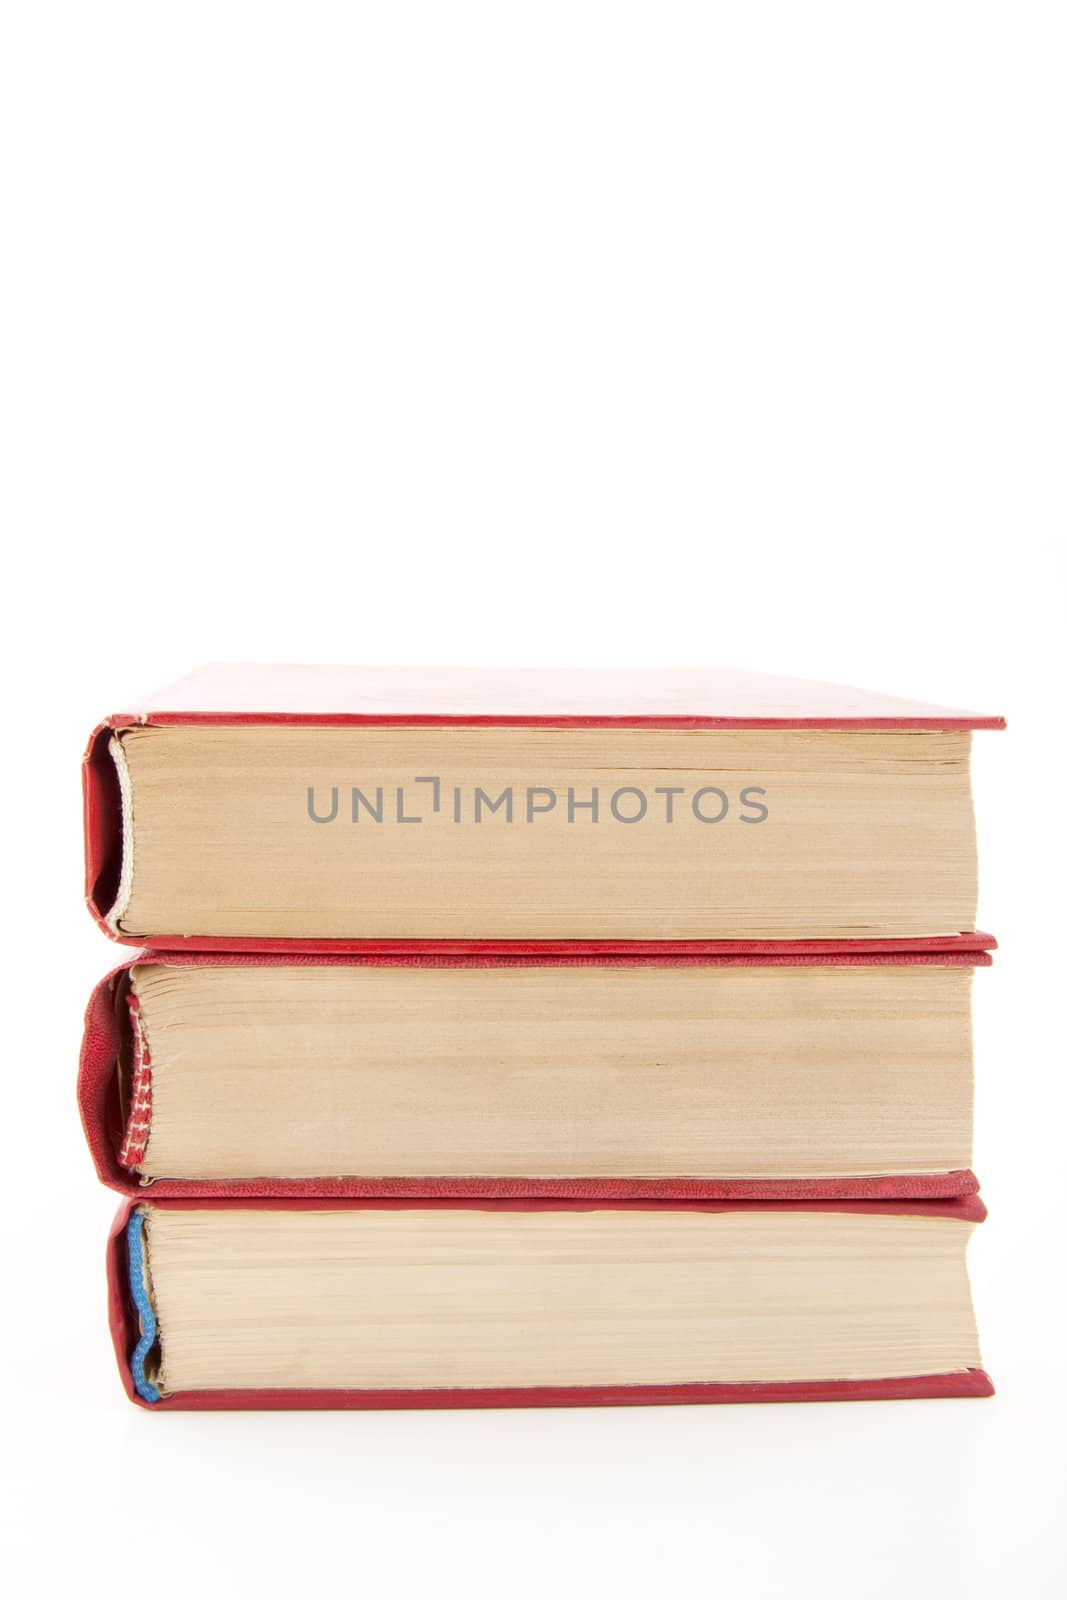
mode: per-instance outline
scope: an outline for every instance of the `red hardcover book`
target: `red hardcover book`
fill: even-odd
[[[78,1087],[82,1119],[99,1178],[121,1192],[166,1197],[528,1197],[701,1199],[940,1198],[972,1194],[970,976],[989,955],[955,950],[936,953],[619,957],[146,953],[112,972],[94,991],[87,1009]]]
[[[423,950],[718,953],[989,948],[973,921],[976,877],[967,763],[971,730],[1002,727],[1004,720],[835,686],[748,673],[217,666],[203,670],[107,719],[90,738],[84,764],[87,902],[108,934],[133,945],[214,949]]]
[[[483,1407],[811,1401],[985,1396],[994,1392],[980,1362],[965,1266],[966,1242],[985,1208],[975,1199],[938,1202],[710,1203],[390,1200],[126,1201],[115,1222],[108,1247],[109,1313],[120,1374],[129,1398],[151,1410]]]

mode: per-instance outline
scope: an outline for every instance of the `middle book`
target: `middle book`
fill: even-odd
[[[101,983],[89,1004],[80,1078],[81,1111],[100,1177],[117,1189],[175,1195],[278,1194],[751,1198],[946,1197],[972,1193],[970,980],[988,953],[954,952],[640,957],[145,954]]]

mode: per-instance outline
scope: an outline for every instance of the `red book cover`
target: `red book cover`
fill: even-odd
[[[147,1333],[131,1285],[128,1225],[137,1203],[130,1198],[121,1205],[108,1240],[107,1267],[109,1319],[119,1372],[129,1399],[148,1410],[429,1409],[748,1403],[983,1397],[994,1393],[992,1382],[982,1368],[899,1378],[790,1382],[649,1384],[566,1387],[390,1389],[247,1389],[189,1390],[158,1398],[145,1398],[138,1390],[133,1369]],[[853,1212],[870,1214],[947,1217],[965,1223],[981,1222],[987,1213],[979,1197],[937,1202],[742,1202],[738,1205],[689,1202],[686,1209],[713,1213],[733,1210]],[[370,1207],[376,1210],[427,1206],[426,1200],[280,1200],[228,1201],[231,1206],[319,1210]],[[591,1209],[575,1202],[544,1200],[482,1201],[431,1201],[434,1208],[460,1206],[521,1211]],[[152,1192],[152,1207],[211,1207],[210,1200],[158,1200]],[[660,1201],[614,1202],[609,1209],[633,1211],[663,1209]]]
[[[942,1173],[847,1178],[791,1179],[492,1178],[395,1177],[208,1180],[154,1178],[146,1190],[130,1160],[131,1127],[136,1126],[141,1147],[147,1142],[151,1113],[150,1067],[136,1079],[130,1110],[124,1114],[119,1091],[119,1057],[123,1020],[115,992],[118,981],[135,963],[131,961],[115,969],[93,991],[86,1013],[78,1079],[78,1098],[83,1125],[99,1179],[121,1193],[155,1198],[358,1197],[504,1198],[714,1200],[937,1199],[974,1195],[979,1185],[969,1168]],[[988,953],[955,951],[940,953],[918,952],[887,954],[784,955],[567,957],[544,953],[506,958],[486,955],[280,955],[169,952],[159,958],[171,966],[365,966],[376,967],[550,966],[801,967],[990,965]]]
[[[633,940],[498,940],[343,939],[309,940],[161,935],[127,939],[106,921],[120,881],[122,851],[122,797],[108,747],[112,730],[134,727],[286,725],[334,727],[485,727],[749,730],[963,730],[1003,728],[1001,717],[940,707],[835,685],[729,670],[600,670],[409,668],[219,665],[204,668],[107,719],[91,734],[83,765],[87,905],[101,928],[123,942],[162,948],[286,950],[294,949],[443,952],[467,949],[506,954],[536,949],[601,954],[647,949],[671,954],[742,954],[753,950],[814,953],[841,947],[835,941]],[[847,941],[856,950],[988,949],[993,941],[978,932],[949,937]]]

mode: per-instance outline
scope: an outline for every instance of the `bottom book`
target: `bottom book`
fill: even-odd
[[[130,1398],[152,1409],[384,1408],[650,1404],[984,1396],[994,1392],[981,1364],[965,1260],[969,1235],[986,1213],[980,1199],[936,1202],[657,1202],[344,1200],[173,1200],[125,1203],[113,1227],[109,1251],[110,1310],[119,1363]]]

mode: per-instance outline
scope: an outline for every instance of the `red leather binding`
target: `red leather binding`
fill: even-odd
[[[215,663],[200,668],[149,696],[122,714],[127,722],[220,724],[229,722],[408,725],[615,726],[711,728],[1003,728],[1004,718],[914,701],[847,686],[736,669],[482,668]]]
[[[834,685],[739,671],[480,670],[449,668],[267,666],[220,664],[203,668],[143,701],[136,710],[116,714],[93,731],[83,763],[86,849],[86,901],[96,922],[120,942],[161,948],[257,950],[371,950],[377,953],[468,948],[463,941],[222,939],[163,934],[146,941],[113,934],[104,922],[117,886],[121,836],[117,783],[106,748],[111,730],[134,725],[256,725],[466,727],[488,726],[713,729],[1003,729],[1003,717],[949,709]],[[836,946],[828,941],[774,941],[763,945],[731,941],[555,941],[539,945],[513,941],[479,941],[477,949],[516,954],[530,949],[603,954],[648,948],[675,954],[741,953],[747,949],[812,952]],[[856,949],[939,949],[952,941],[915,939],[861,942]],[[964,934],[959,949],[991,948],[987,935]]]
[[[121,867],[122,830],[121,825],[121,802],[117,775],[108,751],[108,743],[113,723],[107,722],[93,730],[82,763],[83,821],[86,880],[85,897],[87,906],[96,923],[110,937],[114,936],[105,919],[108,909],[114,903]]]
[[[119,1027],[115,1011],[115,981],[142,956],[115,968],[94,990],[86,1011],[78,1078],[79,1110],[99,1180],[121,1193],[149,1198],[225,1198],[314,1197],[539,1198],[608,1200],[848,1200],[938,1199],[973,1195],[979,1185],[969,1168],[938,1174],[795,1180],[747,1179],[705,1180],[632,1179],[346,1178],[227,1180],[156,1179],[144,1186],[117,1158],[125,1134],[118,1093]],[[358,956],[304,952],[291,956],[217,953],[210,956],[174,951],[156,959],[167,965],[324,965],[440,967],[497,965],[576,966],[603,964],[603,958],[552,956],[535,946],[535,955],[504,959],[472,954],[435,956]],[[818,956],[614,957],[611,965],[728,966],[991,965],[988,953],[955,951],[943,954],[913,953],[861,957],[850,952]]]
[[[125,1226],[134,1201],[126,1200],[119,1209],[108,1241],[107,1268],[109,1319],[118,1368],[128,1398],[146,1410],[430,1409],[795,1402],[992,1396],[993,1384],[983,1369],[896,1379],[785,1383],[704,1383],[657,1385],[415,1390],[208,1390],[183,1392],[150,1404],[134,1393],[129,1360],[139,1332],[128,1295]],[[939,1215],[980,1223],[986,1210],[978,1198],[966,1200],[930,1204],[912,1203],[804,1204],[803,1210],[877,1212],[884,1214]],[[495,1208],[530,1210],[559,1208],[559,1202],[496,1202]],[[330,1201],[257,1202],[268,1207],[327,1209]],[[346,1204],[396,1207],[425,1205],[425,1201],[377,1201]],[[759,1210],[792,1210],[796,1205],[748,1203]],[[696,1208],[712,1212],[736,1209],[727,1205],[704,1204]],[[620,1209],[653,1209],[656,1203],[629,1203]],[[204,1206],[212,1202],[171,1200],[170,1205]]]

